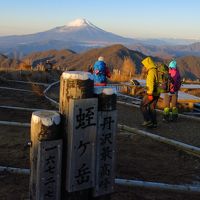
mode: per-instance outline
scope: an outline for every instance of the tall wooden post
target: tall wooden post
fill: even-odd
[[[75,71],[66,71],[61,75],[60,84],[60,107],[59,109],[62,116],[63,150],[63,157],[62,172],[63,176],[62,185],[62,200],[88,200],[90,191],[85,189],[93,187],[94,182],[93,178],[94,178],[93,170],[94,160],[91,158],[94,157],[94,144],[96,135],[97,111],[97,99],[94,99],[94,92],[93,94],[94,84],[93,79],[91,74],[87,72]]]
[[[77,71],[65,71],[67,72],[63,72],[60,79],[60,92],[59,107],[60,113],[66,116],[68,115],[69,109],[69,100],[72,99],[85,99],[94,97],[93,91],[94,87],[94,84],[93,79],[91,74],[87,72]]]
[[[98,122],[97,129],[96,152],[96,167],[95,184],[94,193],[95,199],[108,200],[110,199],[110,195],[114,190],[115,168],[115,148],[116,132],[117,122],[116,99],[116,91],[112,88],[106,88],[96,87],[95,92],[98,98]]]
[[[41,200],[43,199],[48,200],[59,200],[60,198],[61,169],[62,145],[60,130],[60,123],[61,121],[60,114],[54,111],[37,111],[33,112],[31,120],[31,137],[30,160],[31,165],[30,186],[30,200]]]

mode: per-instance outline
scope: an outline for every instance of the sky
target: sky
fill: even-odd
[[[74,20],[80,18],[84,18],[103,30],[111,32],[122,36],[134,38],[164,38],[187,39],[196,39],[200,40],[200,0],[0,0],[0,36],[6,35],[27,34],[45,31],[56,27],[65,25]]]

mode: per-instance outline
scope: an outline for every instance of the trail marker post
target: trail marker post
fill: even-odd
[[[93,195],[99,199],[108,199],[111,197],[108,195],[115,191],[114,190],[115,168],[115,146],[116,134],[117,122],[116,99],[116,90],[112,88],[100,88],[96,87],[94,92],[95,92],[98,98],[98,122],[97,129],[96,152],[96,159],[95,186],[93,191]]]
[[[48,200],[59,200],[61,192],[60,188],[61,184],[61,169],[62,147],[62,143],[60,131],[60,123],[61,121],[60,114],[54,111],[37,111],[33,112],[31,120],[31,137],[30,160],[31,164],[30,187],[30,200],[41,200],[43,199]]]
[[[97,100],[94,96],[93,90],[94,86],[93,78],[91,74],[87,72],[75,71],[66,71],[61,75],[60,82],[60,107],[59,109],[62,116],[62,126],[63,142],[64,146],[63,151],[63,161],[62,170],[63,174],[62,191],[62,199],[68,199],[85,200],[89,199],[91,191],[87,189],[94,187],[94,165],[96,133],[97,117]]]
[[[30,192],[31,196],[31,200],[75,200],[110,199],[110,194],[114,191],[115,167],[115,141],[117,122],[116,99],[116,90],[108,87],[94,87],[92,74],[80,71],[66,71],[61,75],[60,82],[60,93],[59,108],[60,114],[53,111],[37,111],[32,114],[31,127],[31,139],[32,143],[30,156],[31,164]]]

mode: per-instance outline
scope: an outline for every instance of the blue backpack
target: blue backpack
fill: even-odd
[[[94,78],[94,82],[97,83],[105,83],[107,82],[106,73],[106,66],[105,62],[101,61],[97,61],[94,65],[93,69],[94,71],[93,70]]]

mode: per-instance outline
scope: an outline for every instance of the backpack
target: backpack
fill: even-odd
[[[106,64],[102,61],[97,61],[94,66],[93,68],[94,80],[94,81],[99,83],[103,83],[107,81],[106,76]]]
[[[160,93],[164,93],[169,92],[170,88],[170,86],[173,80],[172,79],[169,73],[169,70],[167,65],[163,64],[159,65],[161,66],[158,66],[157,70],[158,78],[158,90]]]
[[[173,82],[171,83],[170,88],[170,93],[172,93],[176,92],[180,89],[181,85],[181,77],[178,69],[171,69],[170,67],[169,72],[170,76]]]

